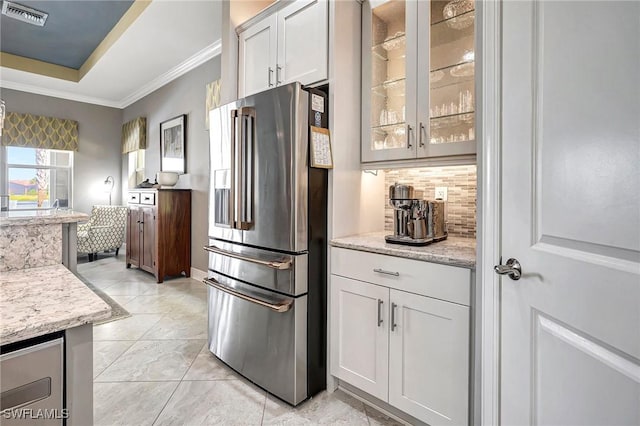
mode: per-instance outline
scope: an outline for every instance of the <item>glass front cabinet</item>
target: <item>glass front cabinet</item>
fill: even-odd
[[[362,163],[444,157],[476,154],[475,134],[474,35],[475,21],[474,0],[431,1],[411,0],[368,0],[363,5],[362,74]]]

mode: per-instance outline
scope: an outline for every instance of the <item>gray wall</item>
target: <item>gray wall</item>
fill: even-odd
[[[202,247],[207,244],[208,226],[209,147],[209,134],[205,127],[205,84],[220,78],[220,56],[217,56],[124,109],[122,123],[141,116],[147,118],[147,149],[145,155],[145,176],[153,182],[156,174],[160,169],[160,123],[182,114],[187,114],[187,153],[187,169],[185,175],[181,175],[176,188],[192,188],[192,234],[191,238],[192,254],[192,266],[203,271],[207,271],[207,257]],[[127,168],[123,158],[122,174],[120,180],[123,184],[122,190],[126,192]]]
[[[119,181],[122,174],[120,149],[121,145],[121,134],[122,110],[79,102],[2,88],[1,93],[2,98],[6,103],[8,111],[76,120],[79,124],[79,151],[74,153],[73,206],[75,210],[90,213],[93,204],[108,204],[108,196],[103,189],[103,183],[108,175],[113,176],[116,181],[112,197],[112,204],[121,204],[121,186]]]

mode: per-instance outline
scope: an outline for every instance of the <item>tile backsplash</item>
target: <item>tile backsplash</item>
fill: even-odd
[[[461,237],[476,238],[476,205],[477,169],[475,165],[463,166],[431,167],[407,169],[385,170],[385,177],[385,231],[393,233],[393,209],[389,204],[388,187],[396,182],[413,185],[416,191],[423,191],[422,198],[427,199],[435,199],[435,187],[447,187],[447,215],[449,235]]]

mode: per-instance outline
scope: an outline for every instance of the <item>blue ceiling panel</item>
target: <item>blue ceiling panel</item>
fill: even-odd
[[[133,0],[114,0],[106,1],[102,0],[68,1],[17,1],[18,3],[49,14],[48,18],[44,27],[40,27],[23,22],[0,15],[0,50],[3,52],[77,69],[81,66],[129,8],[133,5]]]

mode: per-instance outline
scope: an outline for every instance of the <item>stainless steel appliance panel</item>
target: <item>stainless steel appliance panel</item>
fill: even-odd
[[[42,425],[62,425],[63,405],[63,338],[58,338],[53,340],[31,346],[4,354],[0,358],[0,375],[2,379],[0,386],[0,410],[30,410],[34,415],[40,410],[49,410],[49,415],[56,418],[40,418],[36,420],[28,418],[2,418],[0,424],[9,426],[20,425],[24,426],[33,424]],[[29,411],[25,411],[26,415]]]
[[[205,250],[209,252],[209,269],[227,276],[286,294],[297,296],[308,292],[308,254],[290,255],[211,239]]]
[[[215,238],[238,242],[242,242],[242,231],[234,227],[236,200],[236,186],[237,176],[235,168],[235,160],[237,140],[237,121],[231,113],[241,107],[241,101],[237,101],[210,111],[209,115],[210,127],[210,180],[209,203],[209,236]]]
[[[252,202],[252,223],[243,233],[242,243],[265,248],[289,252],[301,252],[307,250],[308,150],[308,93],[302,89],[299,83],[292,83],[244,99],[242,107],[251,109],[255,115],[245,120],[244,142],[245,154],[242,159],[244,164],[249,152],[253,157],[253,164],[243,167],[254,174],[246,178],[246,182],[251,184],[252,196],[241,195],[243,207],[247,202]]]
[[[231,367],[250,380],[292,405],[296,405],[307,397],[307,296],[291,298],[230,279],[218,274],[209,272],[209,278],[204,281],[209,286],[208,293],[209,316],[208,321],[208,343],[210,351]]]

